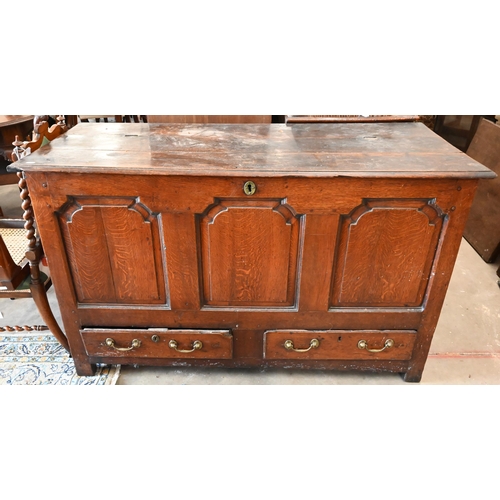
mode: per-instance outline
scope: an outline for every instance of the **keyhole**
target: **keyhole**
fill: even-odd
[[[245,194],[249,196],[254,194],[256,191],[256,187],[255,183],[251,181],[247,181],[244,185],[243,189]]]

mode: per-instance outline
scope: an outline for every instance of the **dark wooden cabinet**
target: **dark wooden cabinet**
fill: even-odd
[[[18,163],[25,172],[39,230],[48,259],[71,351],[79,374],[92,374],[95,363],[237,367],[286,367],[403,372],[406,381],[420,380],[460,243],[462,232],[479,178],[494,177],[491,171],[452,147],[420,123],[383,123],[379,124],[249,124],[245,125],[81,124],[45,148]]]

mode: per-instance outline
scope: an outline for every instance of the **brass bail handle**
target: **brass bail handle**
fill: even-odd
[[[117,347],[115,345],[115,340],[111,338],[107,338],[105,341],[106,345],[118,351],[129,351],[135,348],[137,348],[141,346],[141,341],[137,339],[133,339],[130,347],[123,348]]]
[[[170,340],[169,343],[169,347],[181,353],[189,353],[202,349],[203,345],[201,341],[197,340],[194,341],[192,345],[192,349],[188,350],[186,350],[178,349],[178,343],[174,340]]]
[[[390,348],[394,346],[394,341],[391,339],[387,339],[385,342],[384,347],[380,349],[369,349],[368,346],[368,342],[365,340],[360,340],[358,343],[358,348],[360,349],[364,349],[369,352],[374,353],[378,353]]]
[[[296,352],[307,352],[312,349],[314,348],[318,348],[320,343],[319,344],[319,340],[315,339],[312,339],[308,348],[304,349],[299,349],[295,348],[292,340],[285,340],[284,345],[285,349],[290,350],[292,350]]]

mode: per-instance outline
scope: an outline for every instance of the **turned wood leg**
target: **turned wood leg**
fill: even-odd
[[[42,254],[41,243],[36,239],[34,226],[33,211],[26,182],[22,172],[17,173],[19,180],[20,196],[22,200],[23,218],[25,221],[24,227],[26,231],[26,236],[28,240],[28,247],[25,255],[30,264],[30,276],[31,274],[30,287],[31,293],[34,301],[40,314],[52,333],[65,349],[69,352],[69,345],[66,337],[60,328],[53,314],[47,297],[45,287],[41,275],[39,265]]]
[[[69,352],[70,351],[67,339],[66,337],[60,328],[53,314],[49,304],[44,285],[39,278],[36,282],[32,276],[32,280],[30,287],[33,299],[42,318],[52,333],[63,347]]]

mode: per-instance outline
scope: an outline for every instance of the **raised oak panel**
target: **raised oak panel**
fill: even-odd
[[[167,300],[164,266],[161,249],[158,217],[134,198],[71,198],[62,209],[59,216],[60,226],[66,248],[77,299],[80,303],[154,304],[165,304]]]
[[[444,216],[432,200],[364,200],[363,204],[355,209],[347,216],[343,216],[338,241],[337,256],[330,303],[331,307],[416,307],[422,304],[437,246]]]
[[[279,200],[245,200],[218,200],[199,220],[201,243],[201,263],[203,282],[204,305],[213,306],[266,307],[288,307],[296,305],[297,275],[300,247],[300,218]]]

